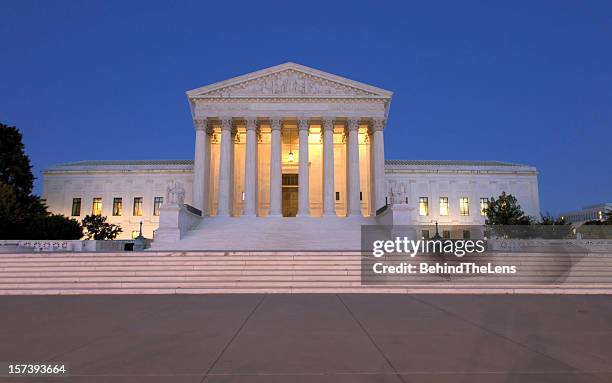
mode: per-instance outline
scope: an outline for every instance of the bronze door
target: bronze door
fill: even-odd
[[[298,209],[298,187],[282,187],[282,213],[284,217],[295,217],[297,213]]]

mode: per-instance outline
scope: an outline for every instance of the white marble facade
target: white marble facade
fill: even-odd
[[[44,171],[44,197],[52,211],[71,216],[74,198],[82,199],[78,218],[91,213],[94,198],[102,202],[102,214],[125,229],[122,237],[130,237],[142,220],[145,237],[151,237],[160,220],[153,214],[155,197],[165,197],[168,185],[178,183],[184,186],[186,203],[200,210],[203,217],[259,217],[290,216],[322,218],[340,216],[371,217],[387,202],[407,202],[415,207],[415,223],[477,224],[484,222],[480,212],[480,199],[498,195],[503,191],[516,195],[527,214],[539,215],[537,172],[533,167],[499,162],[477,161],[384,161],[384,131],[392,93],[387,91],[296,64],[287,63],[187,92],[195,129],[195,153],[193,161],[86,161],[54,166]],[[122,215],[113,215],[113,201],[116,197],[123,200]],[[141,216],[133,215],[134,198],[142,200]],[[428,209],[422,209],[425,197]]]

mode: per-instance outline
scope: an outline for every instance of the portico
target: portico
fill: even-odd
[[[386,91],[296,64],[289,63],[187,92],[196,131],[194,163],[193,206],[201,210],[203,216],[235,217],[326,216],[370,216],[385,203],[384,144],[383,134],[391,93]]]

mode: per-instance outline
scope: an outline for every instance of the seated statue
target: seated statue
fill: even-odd
[[[174,182],[174,183],[167,185],[166,200],[168,204],[174,204],[183,205],[185,196],[185,190],[183,186],[180,182]]]

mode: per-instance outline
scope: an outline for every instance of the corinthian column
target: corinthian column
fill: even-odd
[[[201,211],[203,216],[208,214],[208,174],[210,154],[210,141],[207,129],[207,119],[195,119],[194,122],[196,134],[195,141],[194,164],[193,200],[192,202],[193,206]]]
[[[233,128],[233,124],[231,118],[223,118],[221,121],[221,128],[222,132],[221,141],[220,164],[219,187],[219,197],[218,216],[230,216],[232,212],[232,203],[233,199],[231,195],[233,193],[232,186],[233,176],[232,172],[234,139]]]
[[[299,186],[298,193],[299,191],[298,200],[298,209],[297,216],[310,216],[309,185],[309,148],[308,144],[309,130],[309,122],[305,119],[301,119],[298,121],[299,133],[299,167],[298,182]]]
[[[323,118],[322,122],[323,134],[323,181],[323,215],[328,216],[335,216],[336,214],[335,208],[334,187],[334,151],[333,134],[334,124],[332,118]]]
[[[381,208],[385,203],[386,188],[385,175],[384,142],[383,130],[385,123],[385,119],[373,119],[370,128],[371,161],[372,197],[371,215],[374,215],[377,209]]]
[[[256,216],[256,203],[257,163],[257,139],[256,135],[257,125],[257,120],[253,118],[248,118],[246,121],[246,147],[245,170],[245,193],[244,216]]]
[[[361,214],[360,201],[360,184],[359,161],[359,150],[358,137],[359,119],[350,118],[347,123],[348,133],[348,144],[347,148],[348,156],[348,205],[347,215],[357,215]]]
[[[281,192],[282,185],[281,174],[282,170],[281,157],[281,136],[282,120],[278,119],[273,119],[271,122],[271,146],[270,169],[270,203],[269,216],[282,216],[281,205]]]

